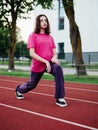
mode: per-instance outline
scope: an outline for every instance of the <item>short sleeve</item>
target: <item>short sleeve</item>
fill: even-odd
[[[51,35],[52,41],[52,47],[55,48],[56,48],[56,47],[53,37]]]
[[[28,49],[33,48],[35,48],[35,37],[36,37],[34,33],[30,34],[30,35],[28,39],[27,49],[28,47]]]

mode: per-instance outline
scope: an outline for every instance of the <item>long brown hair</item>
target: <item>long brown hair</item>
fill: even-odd
[[[37,16],[36,19],[35,27],[34,32],[38,34],[40,33],[40,17],[44,16],[45,17],[46,17],[47,24],[47,28],[45,28],[45,34],[49,35],[50,33],[50,26],[47,16],[43,14],[41,14]]]

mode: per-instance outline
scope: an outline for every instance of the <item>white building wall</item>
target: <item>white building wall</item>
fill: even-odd
[[[98,33],[98,16],[97,14],[98,10],[97,6],[98,4],[98,0],[75,0],[74,3],[75,14],[76,22],[79,28],[81,37],[82,45],[82,51],[85,52],[91,52],[98,51],[98,37],[97,39]],[[69,22],[65,14],[65,29],[63,30],[58,30],[58,5],[56,0],[54,2],[55,6],[55,10],[42,10],[42,8],[40,7],[36,8],[36,10],[34,12],[34,16],[38,16],[36,15],[43,13],[47,15],[49,19],[51,27],[51,31],[57,45],[60,42],[64,42],[65,44],[64,50],[67,54],[67,52],[72,52],[70,41],[69,32]],[[57,50],[58,52],[58,47]]]
[[[54,3],[55,6],[53,10],[46,10],[48,9],[43,10],[40,6],[33,11],[34,18],[34,22],[36,17],[36,16],[40,14],[45,14],[48,18],[50,23],[51,33],[51,34],[54,38],[57,48],[57,53],[58,51],[58,43],[60,42],[64,42],[65,44],[65,46],[64,51],[67,52],[71,51],[71,48],[69,36],[69,29],[68,20],[65,15],[65,23],[64,27],[65,25],[65,30],[58,30],[58,4],[57,0],[55,0]]]
[[[98,14],[97,16],[98,8],[98,0],[75,0],[75,11],[76,21],[79,27],[81,35],[82,44],[83,52],[95,52],[97,51],[98,53],[98,37],[97,39],[98,35]]]
[[[97,4],[98,6],[98,0],[74,0],[75,17],[77,25],[78,25],[80,32],[82,43],[82,51],[85,52],[98,52],[98,33],[98,14],[97,16],[98,9]],[[67,53],[72,52],[70,41],[69,32],[69,22],[65,14],[65,29],[63,30],[58,30],[58,4],[57,0],[54,0],[54,6],[55,4],[54,10],[43,10],[39,5],[33,12],[31,16],[32,18],[30,21],[29,19],[25,21],[25,26],[20,20],[22,33],[23,34],[25,39],[25,41],[27,41],[29,34],[33,31],[34,23],[36,16],[43,13],[48,17],[50,23],[51,29],[51,33],[53,36],[57,46],[57,53],[58,51],[58,43],[63,42],[64,42],[64,52]],[[27,34],[25,35],[24,35],[25,33]]]

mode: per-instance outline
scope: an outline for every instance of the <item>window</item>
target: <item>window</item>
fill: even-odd
[[[58,12],[59,10],[58,16],[59,14],[58,19],[58,23],[59,27],[58,25],[59,30],[64,29],[64,10],[63,5],[61,0],[58,1],[59,7]]]
[[[64,59],[65,58],[64,47],[64,43],[58,43],[58,53],[59,51],[58,56],[59,59]]]

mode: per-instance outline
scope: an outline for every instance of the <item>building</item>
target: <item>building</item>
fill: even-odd
[[[97,39],[98,33],[98,14],[97,16],[98,9],[97,4],[98,6],[98,0],[74,0],[75,19],[75,20],[79,28],[80,33],[81,37],[82,45],[82,49],[84,62],[98,62],[98,37]],[[57,51],[59,59],[62,59],[67,62],[73,62],[73,57],[72,50],[70,42],[69,31],[69,22],[63,9],[63,6],[61,0],[55,0],[53,1],[54,5],[55,5],[53,10],[43,10],[39,5],[33,12],[33,21],[35,21],[36,16],[39,14],[44,14],[48,16],[51,28],[51,33],[53,36],[56,43],[57,49]]]

